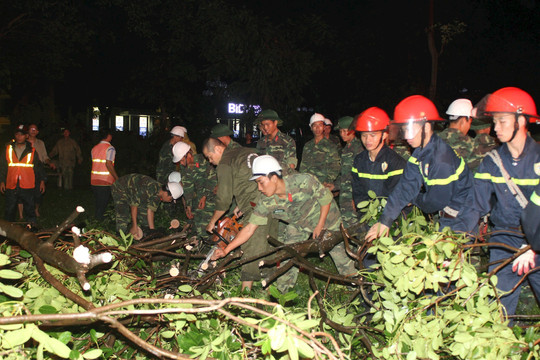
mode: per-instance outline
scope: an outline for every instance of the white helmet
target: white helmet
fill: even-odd
[[[253,175],[249,180],[254,180],[262,176],[266,176],[271,173],[275,172],[281,175],[281,171],[282,169],[278,161],[273,157],[269,155],[262,155],[255,158],[252,164],[251,170]]]
[[[324,119],[324,124],[327,125],[332,126],[333,124],[331,120],[327,118]]]
[[[180,161],[188,153],[191,148],[190,145],[187,144],[181,141],[174,145],[172,150],[173,156],[173,162],[176,163]]]
[[[449,115],[449,120],[456,120],[460,117],[471,117],[472,113],[473,106],[470,100],[466,99],[457,99],[451,103],[446,112],[447,115]]]
[[[176,182],[168,182],[167,187],[167,189],[171,194],[174,200],[178,199],[179,198],[183,195],[184,191],[182,185]]]
[[[177,136],[184,137],[187,132],[186,128],[181,126],[175,126],[171,129],[170,133]]]
[[[170,173],[168,177],[168,182],[171,182],[180,183],[181,179],[181,175],[180,172],[174,171]]]
[[[316,113],[311,116],[309,124],[310,126],[311,127],[313,123],[322,121],[323,122],[325,121],[325,117],[321,114],[320,113]]]

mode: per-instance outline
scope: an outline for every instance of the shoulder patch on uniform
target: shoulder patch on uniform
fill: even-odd
[[[534,165],[534,170],[536,174],[536,175],[540,176],[540,162],[536,163]]]
[[[429,164],[430,163],[426,163],[424,166],[424,170],[425,176],[428,176]]]
[[[386,171],[388,167],[388,166],[387,162],[383,162],[381,165],[381,168],[382,172],[386,172]]]

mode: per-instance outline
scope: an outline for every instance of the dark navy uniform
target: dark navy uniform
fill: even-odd
[[[406,161],[389,147],[385,145],[380,150],[375,160],[371,161],[368,151],[363,151],[355,157],[352,169],[352,184],[353,198],[356,205],[365,200],[369,200],[368,191],[373,190],[377,196],[384,197],[388,197],[391,192],[398,182],[406,165]]]
[[[379,221],[389,227],[407,204],[412,203],[426,213],[432,213],[441,212],[441,217],[439,221],[441,228],[448,226],[455,231],[470,231],[470,210],[466,202],[472,190],[473,178],[463,158],[457,156],[453,149],[434,133],[425,148],[416,148],[406,164],[402,177],[390,195],[383,213]]]
[[[521,206],[511,193],[499,169],[495,164],[490,156],[486,156],[480,165],[474,178],[474,209],[482,216],[491,211],[490,219],[494,226],[490,241],[504,243],[519,249],[523,245],[527,244],[525,237],[521,235],[520,219],[523,210]],[[521,190],[526,198],[530,199],[535,188],[539,183],[539,177],[534,170],[540,166],[540,145],[528,136],[520,159],[514,160],[508,149],[508,145],[504,144],[496,149],[500,156],[504,167],[514,182]],[[522,277],[512,271],[512,263],[502,268],[497,274],[499,290],[510,291]],[[501,298],[501,302],[506,308],[507,313],[512,316],[515,312],[521,290],[519,288],[512,293]],[[510,258],[514,253],[509,249],[497,247],[490,247],[490,262]],[[529,274],[528,278],[537,297],[540,296],[540,271]],[[496,199],[492,209],[490,200],[494,194]],[[540,264],[540,256],[535,257],[536,264]],[[490,271],[499,264],[490,266]]]
[[[527,206],[524,210],[521,218],[524,232],[529,243],[532,247],[535,252],[540,252],[540,185],[537,185],[534,191],[529,200],[529,204]]]

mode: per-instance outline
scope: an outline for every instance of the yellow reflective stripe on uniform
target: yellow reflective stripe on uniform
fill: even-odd
[[[101,175],[109,175],[110,173],[111,172],[105,171],[102,172],[98,171],[91,171],[92,174]]]
[[[31,154],[30,152],[27,156],[26,163],[14,162],[13,161],[13,149],[10,145],[8,153],[9,159],[9,161],[8,166],[13,167],[31,167],[35,166],[31,163],[30,164],[31,158]]]
[[[417,165],[419,164],[417,159],[415,157],[411,156],[410,156],[408,160],[410,162],[413,164]]]
[[[8,164],[8,166],[13,167],[31,167],[35,166],[33,164],[17,163],[12,163]]]
[[[538,206],[540,206],[540,197],[536,192],[532,192],[534,193],[532,194],[530,199],[532,203],[533,203]]]
[[[466,165],[464,159],[460,157],[461,161],[460,165],[458,168],[455,173],[448,177],[449,178],[439,179],[427,179],[425,178],[426,185],[447,185],[450,183],[459,179],[459,177],[464,170]]]
[[[393,176],[399,175],[403,173],[403,169],[400,169],[389,172],[386,174],[379,174],[359,173],[357,169],[353,167],[352,172],[357,174],[358,177],[363,178],[372,179],[383,180]]]
[[[493,176],[489,173],[476,173],[474,177],[477,179],[486,180],[490,181],[494,183],[505,183],[504,177],[500,176]],[[512,181],[517,185],[528,186],[534,186],[539,184],[540,183],[540,179],[523,179],[515,178],[511,177]]]
[[[93,162],[104,163],[106,162],[106,160],[100,159],[92,159]]]

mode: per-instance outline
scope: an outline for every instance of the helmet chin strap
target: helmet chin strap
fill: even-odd
[[[515,114],[514,129],[511,139],[507,142],[511,142],[515,137],[519,129],[518,117],[520,116],[519,114]]]
[[[420,148],[423,149],[424,147],[425,131],[425,126],[426,122],[424,121],[422,125],[421,134],[421,141]]]

